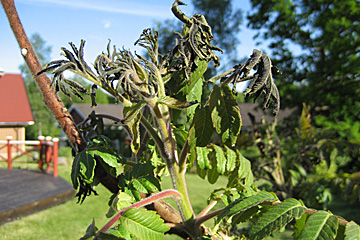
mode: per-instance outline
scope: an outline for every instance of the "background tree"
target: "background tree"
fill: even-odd
[[[360,86],[359,75],[360,56],[359,58],[360,43],[359,32],[360,2],[355,0],[316,0],[312,1],[304,0],[277,1],[251,0],[253,10],[248,14],[249,24],[251,28],[259,30],[256,38],[270,40],[269,46],[272,51],[273,61],[283,72],[282,77],[278,77],[279,89],[282,96],[282,106],[301,108],[303,101],[311,107],[312,116],[316,118],[316,123],[321,126],[329,126],[337,130],[341,137],[353,140],[360,140],[359,130],[360,110]]]

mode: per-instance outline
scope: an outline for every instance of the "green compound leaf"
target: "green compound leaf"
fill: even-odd
[[[268,236],[272,233],[282,228],[295,218],[296,220],[302,216],[306,209],[300,202],[295,199],[289,198],[283,202],[273,207],[269,208],[269,210],[262,215],[257,222],[255,222],[250,232],[250,239],[258,240],[263,239]]]
[[[225,172],[226,168],[226,164],[227,160],[224,152],[222,148],[221,147],[214,144],[212,144],[213,149],[214,147],[215,152],[215,156],[217,164],[217,170],[219,174],[223,174]]]
[[[125,208],[129,206],[135,201],[133,197],[132,197],[128,194],[124,192],[119,192],[116,196],[112,201],[108,211],[106,215],[107,219],[111,217],[120,210]]]
[[[331,240],[335,239],[337,233],[338,225],[338,218],[335,216],[325,211],[317,211],[307,219],[306,224],[299,237],[298,240],[313,240],[318,239]]]
[[[234,151],[229,148],[227,150],[227,167],[228,169],[232,169],[234,170],[227,170],[231,173],[230,174],[228,178],[228,182],[227,187],[231,187],[238,186],[239,184],[243,187],[249,187],[253,184],[254,178],[251,168],[251,164],[249,160],[244,157],[238,150]],[[235,157],[234,162],[232,162],[233,154],[236,153]],[[236,164],[234,169],[233,164]]]
[[[130,234],[134,235],[137,239],[142,240],[160,240],[164,238],[164,233],[170,229],[164,222],[156,212],[152,211],[148,211],[144,209],[131,208],[124,212],[123,216],[119,220],[121,224]]]
[[[131,105],[132,106],[125,106],[123,110],[124,118],[124,120],[123,120],[125,124],[128,122],[129,122],[135,118],[141,110],[146,104],[146,102],[147,101],[143,100],[141,101],[140,101]]]
[[[171,108],[178,109],[188,108],[189,107],[193,105],[198,103],[198,101],[184,102],[168,96],[164,96],[157,99],[157,103],[164,104]]]
[[[188,95],[186,95],[186,101],[189,102],[194,102],[196,101],[200,103],[203,90],[202,88],[203,86],[203,82],[204,81],[201,80],[197,81],[195,86],[192,89]],[[193,117],[197,106],[195,105],[193,105],[186,109],[186,114],[189,120],[191,120]]]
[[[208,157],[208,153],[211,151],[205,147],[196,147],[197,160],[197,164],[200,169],[210,169],[210,162]]]
[[[236,152],[226,146],[225,145],[226,153],[227,162],[226,167],[228,172],[230,172],[234,170],[236,166],[237,162],[237,157]]]
[[[135,164],[131,170],[123,174],[118,177],[119,181],[119,186],[121,190],[129,195],[135,199],[139,201],[140,200],[140,196],[139,192],[148,193],[152,193],[161,189],[159,179],[155,177],[154,172],[154,168],[149,160],[147,163],[139,163]]]
[[[245,180],[245,184],[247,185],[251,185],[253,182],[253,174],[251,168],[251,162],[247,159],[237,150],[236,152],[237,154],[239,164],[238,177],[239,179],[244,178]]]
[[[87,152],[80,160],[80,171],[83,175],[84,179],[87,183],[89,183],[93,182],[95,166],[96,165],[96,161],[95,161],[93,152]]]
[[[186,92],[189,94],[185,94],[186,98],[186,101],[191,102],[195,101],[200,102],[201,102],[201,98],[203,89],[202,90],[203,82],[203,75],[207,68],[208,63],[205,61],[199,60],[201,61],[197,61],[197,66],[198,66],[195,71],[191,74],[189,81],[190,84],[185,86]],[[188,118],[190,119],[193,117],[196,107],[197,106],[192,106],[186,109],[186,110]]]
[[[193,119],[192,125],[190,131],[190,141],[192,145],[194,144],[199,147],[203,147],[207,146],[211,138],[213,132],[213,128],[211,119],[211,115],[209,106],[203,107],[201,109],[199,105],[195,110],[195,113]]]
[[[216,161],[212,161],[211,164],[211,168],[212,169],[208,170],[208,180],[210,184],[215,184],[217,181],[219,177],[219,172],[218,174],[216,163],[217,165]]]
[[[244,212],[249,209],[265,202],[273,202],[278,200],[276,196],[273,194],[268,192],[262,191],[244,199],[238,199],[233,202],[222,210],[219,214],[215,224],[219,224],[223,218],[227,217],[229,218],[237,214]]]
[[[140,101],[140,102],[132,104],[133,105],[124,107],[123,115],[125,116],[123,122],[125,124],[128,129],[128,131],[132,140],[131,143],[131,148],[134,153],[135,153],[139,150],[140,144],[140,135],[139,130],[140,120],[142,115],[141,113],[141,109],[146,105],[146,101]]]
[[[111,167],[118,168],[119,166],[118,160],[118,156],[115,152],[108,148],[104,147],[101,147],[97,148],[96,154],[100,156],[104,162],[110,166]]]
[[[307,220],[309,216],[307,214],[303,214],[301,218],[297,219],[295,224],[294,227],[295,228],[294,231],[293,235],[294,239],[298,239],[298,238],[300,235],[306,224],[306,220]]]
[[[78,178],[80,174],[81,173],[84,178],[85,181],[91,183],[93,179],[94,175],[94,171],[96,163],[94,157],[93,153],[86,150],[84,150],[77,154],[74,159],[72,166],[71,178],[72,182],[74,188],[77,189],[78,185]]]
[[[240,112],[233,94],[229,86],[227,85],[223,85],[220,87],[215,85],[211,93],[210,98],[210,106],[211,114],[213,125],[217,133],[221,135],[222,141],[224,143],[228,146],[232,146],[235,144],[237,137],[240,132],[242,122],[241,119]]]
[[[344,240],[359,240],[360,238],[360,227],[354,222],[352,221],[346,224],[345,232],[345,236]]]
[[[140,147],[140,132],[139,128],[141,117],[142,115],[140,111],[134,116],[134,118],[129,121],[124,122],[128,128],[129,131],[128,131],[131,138],[131,148],[134,153],[137,153]]]

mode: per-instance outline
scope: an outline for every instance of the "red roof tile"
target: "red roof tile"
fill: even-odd
[[[27,125],[32,124],[34,120],[32,112],[26,90],[21,74],[7,74],[0,76],[0,125]]]

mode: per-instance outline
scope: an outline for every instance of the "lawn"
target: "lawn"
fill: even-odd
[[[33,240],[42,239],[47,240],[78,239],[83,236],[87,227],[94,218],[97,227],[101,227],[106,223],[107,219],[105,215],[108,209],[108,201],[111,194],[103,186],[99,186],[95,188],[99,196],[92,195],[85,200],[83,204],[77,204],[77,199],[75,198],[67,202],[43,211],[24,217],[20,219],[0,226],[1,239],[8,240]],[[189,174],[187,180],[189,187],[189,193],[194,210],[197,215],[206,205],[206,201],[212,189],[223,187],[227,181],[225,178],[221,178],[215,185],[211,185],[206,181],[193,174]],[[70,181],[70,166],[66,166],[60,165],[58,174],[66,180]],[[171,184],[170,178],[165,178],[163,182],[163,188],[169,188]],[[19,167],[17,164],[13,167]],[[174,239],[172,236],[168,239]],[[24,165],[20,165],[25,169]]]
[[[96,190],[99,195],[97,196],[92,195],[85,200],[83,204],[77,204],[77,199],[75,198],[67,202],[43,211],[24,217],[20,219],[0,226],[1,239],[8,240],[35,240],[39,239],[46,240],[59,240],[78,239],[83,236],[87,227],[94,219],[97,227],[102,227],[108,219],[105,216],[108,209],[108,200],[111,195],[109,191],[101,186],[97,186]],[[187,179],[189,195],[196,215],[206,206],[206,201],[212,189],[224,187],[227,181],[226,177],[221,177],[216,184],[210,185],[207,181],[200,178],[194,174],[188,174]],[[360,218],[360,210],[358,204],[350,204],[346,203],[337,198],[330,207],[334,214],[338,214],[349,220],[351,219],[359,222]],[[70,160],[67,166],[59,165],[59,175],[70,182]],[[271,239],[291,239],[291,233],[289,231],[280,237],[277,232]],[[162,185],[164,189],[169,188],[171,184],[170,178],[164,178]],[[36,168],[36,164],[30,164],[20,165],[14,164],[14,167],[29,168]],[[179,239],[174,236],[168,236],[164,239]],[[6,167],[6,163],[0,163],[0,167]],[[169,199],[170,204],[175,205],[173,200]],[[212,223],[213,219],[208,222]]]

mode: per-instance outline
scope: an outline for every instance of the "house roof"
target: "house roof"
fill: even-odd
[[[274,120],[274,116],[271,114],[271,110],[272,109],[263,111],[261,106],[255,103],[241,103],[238,105],[239,107],[242,120],[242,127],[252,127],[251,118],[250,120],[249,113],[251,113],[255,118],[256,124],[261,124],[262,118],[263,120],[264,117],[265,121],[270,122]],[[287,117],[288,117],[293,113],[293,109],[281,109],[278,114],[276,118],[277,118],[277,121],[280,121]]]
[[[85,120],[92,111],[95,111],[96,114],[104,114],[117,117],[117,118],[122,119],[123,119],[123,105],[121,104],[98,104],[96,107],[92,108],[90,104],[83,104],[75,103],[77,104],[72,104],[68,110],[70,114],[71,114],[73,118],[75,123],[78,124]],[[109,119],[104,118],[104,123],[105,125],[109,125],[114,124],[114,121]]]
[[[21,126],[30,125],[34,124],[34,120],[28,97],[24,83],[21,74],[12,74],[6,73],[0,77],[0,126]]]

